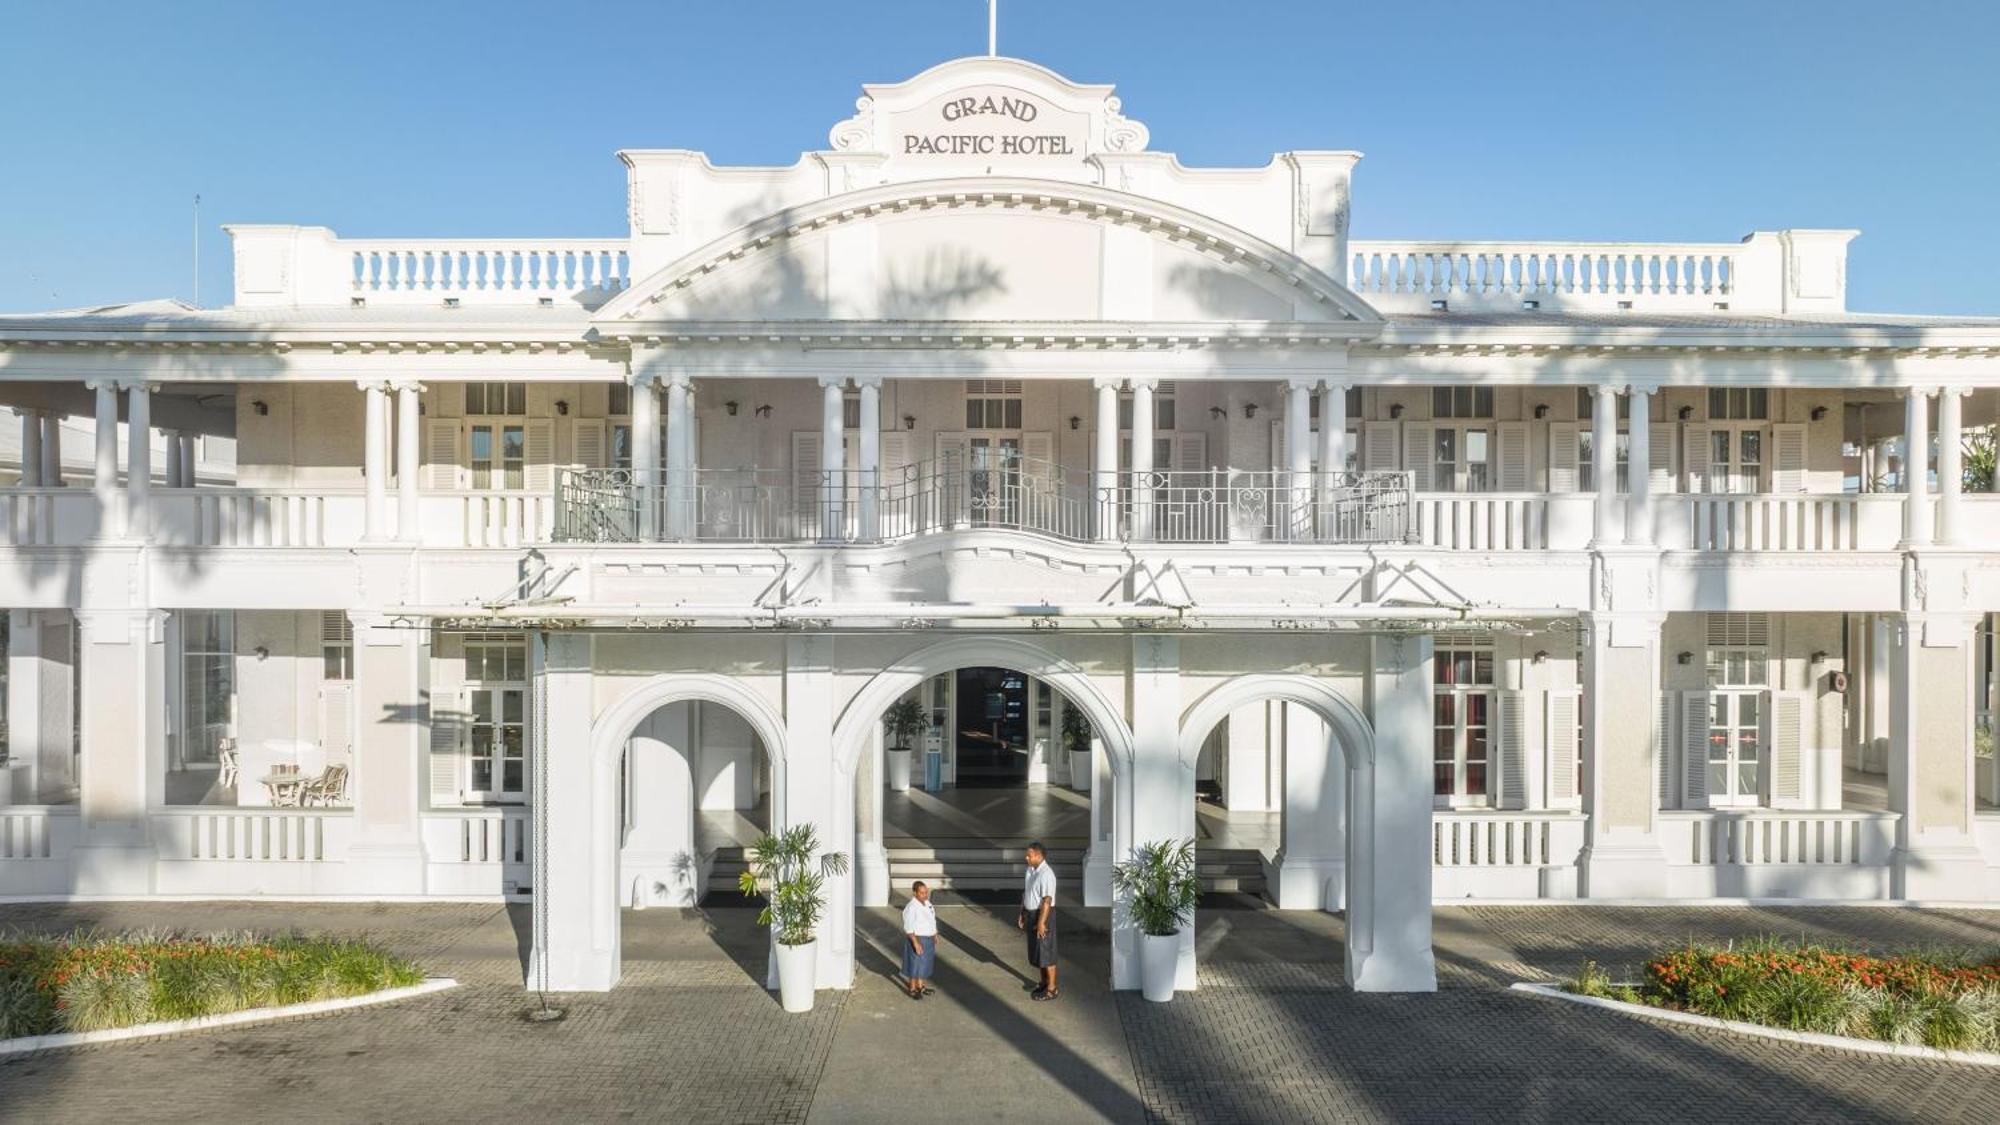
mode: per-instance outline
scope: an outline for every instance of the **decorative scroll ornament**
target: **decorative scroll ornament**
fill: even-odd
[[[864,95],[855,101],[856,112],[854,116],[835,125],[830,132],[830,142],[834,149],[840,151],[868,150],[874,147],[876,129],[875,122],[875,105],[872,97]]]
[[[1116,95],[1105,98],[1103,109],[1104,119],[1104,145],[1106,150],[1112,152],[1137,152],[1145,150],[1150,140],[1149,129],[1144,125],[1121,114],[1122,102]]]

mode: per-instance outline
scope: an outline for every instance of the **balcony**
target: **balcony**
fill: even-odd
[[[1074,542],[1408,544],[1416,531],[1414,496],[1409,473],[1308,474],[1236,471],[1070,474],[1058,465],[1022,458],[989,469],[952,458],[885,471],[879,484],[861,470],[808,473],[801,484],[790,475],[763,470],[692,470],[657,486],[638,482],[630,470],[566,470],[559,475],[553,537],[562,543],[681,541],[737,543],[891,541],[962,529],[1006,529]]]

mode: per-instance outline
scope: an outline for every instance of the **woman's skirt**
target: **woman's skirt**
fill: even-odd
[[[907,933],[904,938],[902,957],[902,971],[904,978],[912,980],[927,980],[932,979],[936,958],[935,935],[919,937],[917,941],[921,946],[921,952],[912,948]]]

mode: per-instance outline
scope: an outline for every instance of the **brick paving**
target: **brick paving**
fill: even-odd
[[[1202,988],[1163,1006],[1105,990],[1104,912],[1064,913],[1065,998],[1050,1006],[1025,1001],[1007,909],[947,901],[939,997],[912,1005],[887,978],[894,914],[867,914],[859,986],[851,993],[824,992],[811,1016],[787,1017],[760,985],[764,941],[746,908],[628,914],[625,982],[611,995],[560,997],[568,1018],[554,1025],[528,1025],[518,977],[525,911],[484,905],[106,904],[0,907],[0,928],[163,927],[209,930],[294,928],[368,934],[466,983],[442,995],[324,1018],[0,1061],[0,1120],[45,1122],[286,1119],[300,1121],[668,1119],[705,1122],[956,1120],[1347,1121],[1515,1120],[2000,1121],[2000,1072],[1843,1053],[1653,1023],[1504,991],[1509,981],[1567,975],[1587,955],[1618,973],[1659,943],[1797,934],[1878,949],[2000,945],[2000,912],[1798,908],[1447,908],[1436,913],[1441,992],[1422,996],[1358,996],[1343,989],[1338,916],[1273,912],[1239,899],[1215,898],[1201,916]]]

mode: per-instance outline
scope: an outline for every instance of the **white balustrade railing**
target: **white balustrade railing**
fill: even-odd
[[[1888,864],[1899,814],[1873,811],[1745,809],[1741,810],[1680,810],[1660,812],[1660,833],[1670,863],[1698,866],[1761,865],[1872,866]]]
[[[630,285],[627,243],[621,239],[571,240],[342,240],[336,243],[349,265],[351,293],[372,303],[435,303],[450,297],[468,304],[536,304],[543,300],[598,303]]]
[[[1556,867],[1573,865],[1583,845],[1587,818],[1581,813],[1560,811],[1437,810],[1433,815],[1433,866],[1450,868],[1473,867]]]
[[[162,860],[185,861],[264,862],[305,863],[343,859],[352,830],[352,810],[180,808],[155,811],[151,818],[156,848]]]
[[[1366,300],[1385,306],[1442,300],[1514,305],[1533,300],[1551,307],[1615,307],[1622,301],[1649,307],[1708,307],[1729,301],[1739,290],[1740,261],[1747,249],[1744,243],[1712,244],[1480,242],[1361,240],[1350,243],[1349,285]]]
[[[426,546],[483,548],[520,546],[548,541],[553,531],[555,498],[551,493],[513,490],[424,493],[420,505],[420,539]]]
[[[155,489],[152,499],[154,540],[160,544],[209,547],[278,547],[313,548],[350,545],[359,540],[365,527],[365,500],[360,493],[246,488]]]
[[[101,513],[97,499],[90,490],[82,488],[0,488],[0,545],[17,547],[72,546],[88,541],[98,530]]]
[[[1550,547],[1548,494],[1510,493],[1419,493],[1414,497],[1415,540],[1419,545],[1456,550],[1496,551],[1541,550]]]
[[[1893,549],[1901,536],[1903,498],[1893,494],[1681,494],[1658,497],[1660,543],[1664,548],[1706,551],[1809,552]]]
[[[497,864],[524,868],[532,863],[529,811],[524,806],[492,809],[438,810],[424,814],[421,829],[427,858],[432,863],[455,864]]]
[[[79,821],[75,806],[0,806],[0,861],[58,860],[67,858],[78,837]]]

